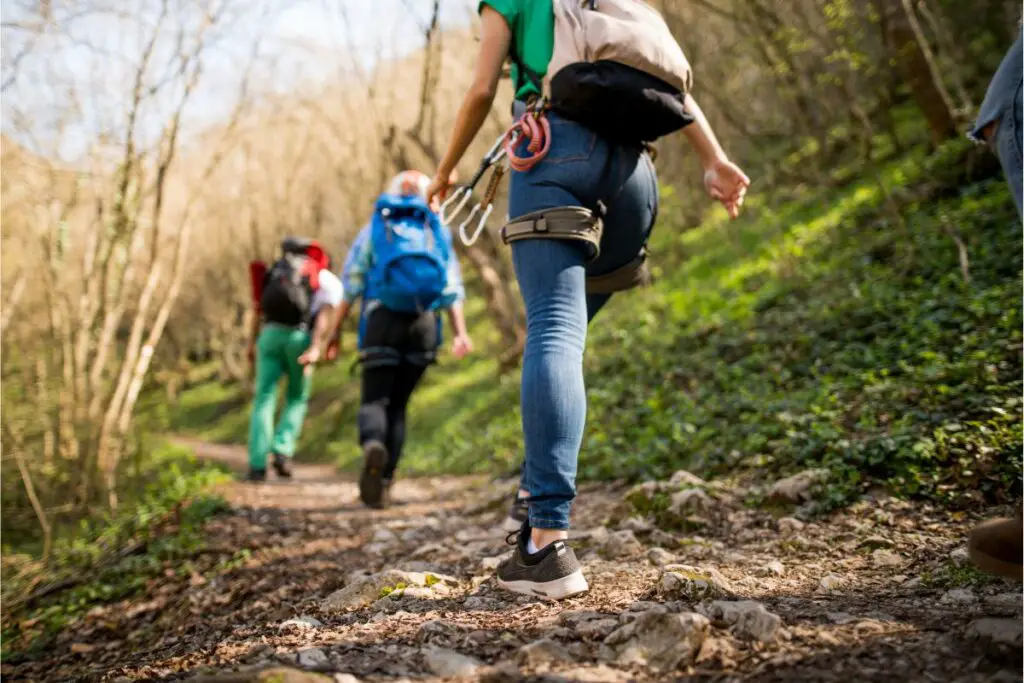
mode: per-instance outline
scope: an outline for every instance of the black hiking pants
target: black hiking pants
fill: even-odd
[[[373,439],[383,443],[388,451],[388,463],[383,473],[384,479],[391,479],[402,453],[405,437],[406,414],[410,397],[430,364],[435,361],[440,335],[438,314],[431,312],[406,314],[376,306],[367,316],[362,355],[362,396],[358,419],[360,446]]]

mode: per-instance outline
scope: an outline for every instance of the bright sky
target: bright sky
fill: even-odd
[[[4,0],[1,11],[3,24],[0,46],[4,89],[0,101],[0,129],[39,153],[72,162],[82,158],[96,140],[123,131],[135,64],[158,13],[159,0],[52,0],[53,24],[40,36],[15,24],[37,24],[40,0]],[[187,111],[187,130],[197,130],[222,120],[232,109],[246,65],[258,41],[258,55],[250,82],[254,93],[284,93],[296,88],[348,82],[357,68],[370,69],[380,60],[403,56],[422,46],[434,0],[216,0],[227,5],[229,18],[215,29],[200,82]],[[177,27],[182,20],[190,26],[198,26],[197,0],[169,0],[170,16],[154,53],[152,82],[158,82],[173,62]],[[142,139],[150,142],[171,109],[174,93],[167,90],[142,113]],[[475,0],[441,0],[441,28],[467,27],[475,11]],[[126,6],[140,9],[133,17],[121,17]]]

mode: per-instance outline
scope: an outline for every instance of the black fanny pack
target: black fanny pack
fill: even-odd
[[[695,120],[684,108],[684,93],[667,83],[640,70],[612,61],[577,62],[563,68],[551,79],[550,96],[550,108],[559,115],[582,124],[607,140],[623,143],[647,143],[679,130]]]
[[[618,62],[607,60],[592,62],[578,62],[562,68],[551,80],[549,105],[552,110],[567,119],[580,123],[611,142],[631,144],[648,143],[682,129],[695,120],[684,106],[685,93],[655,76]],[[510,56],[516,65],[518,81],[531,83],[538,91],[543,91],[541,76],[525,66],[513,50]],[[517,104],[513,104],[513,116],[517,115]],[[519,102],[518,108],[525,112],[525,105]]]

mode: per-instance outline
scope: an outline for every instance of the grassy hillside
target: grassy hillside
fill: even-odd
[[[919,150],[843,186],[754,195],[740,221],[727,222],[719,210],[700,228],[683,231],[673,218],[680,213],[676,198],[667,190],[652,247],[659,278],[655,287],[616,298],[592,326],[586,359],[589,415],[579,470],[584,477],[642,479],[684,468],[710,475],[739,471],[768,476],[813,466],[825,466],[833,473],[831,502],[838,504],[874,484],[950,502],[1002,499],[1019,484],[1021,433],[1021,228],[1004,181],[989,162],[970,179],[966,169],[979,164],[969,144],[956,140],[930,156]],[[521,460],[517,375],[496,379],[494,360],[480,355],[462,365],[445,358],[414,399],[404,472],[507,471]],[[320,370],[299,457],[336,460],[344,469],[358,467],[354,425],[359,385],[346,364]],[[166,428],[225,441],[245,441],[247,409],[238,389],[205,384],[187,391],[159,422]],[[961,261],[953,235],[966,245],[967,262]],[[482,316],[475,315],[477,336],[483,339]]]

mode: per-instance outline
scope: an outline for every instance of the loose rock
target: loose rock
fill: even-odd
[[[655,547],[650,549],[647,554],[648,559],[655,567],[662,567],[666,565],[671,564],[675,561],[675,556],[671,553],[659,547]]]
[[[703,644],[709,627],[707,618],[696,613],[666,614],[651,611],[642,613],[636,620],[621,627],[608,636],[601,649],[602,658],[625,665],[645,665],[665,671],[674,670],[691,663]]]
[[[701,478],[685,470],[678,470],[669,478],[669,484],[676,486],[703,487],[707,482]]]
[[[783,517],[778,520],[777,524],[779,532],[785,535],[790,535],[796,533],[804,528],[805,524],[801,521],[792,517]]]
[[[384,528],[377,528],[371,538],[371,543],[392,543],[399,540],[396,534],[391,530]]]
[[[441,575],[395,570],[386,570],[354,581],[349,585],[329,595],[322,604],[323,609],[331,612],[362,608],[397,591],[420,597],[428,597],[442,594],[441,585],[447,590],[447,585],[457,585],[457,579]],[[424,588],[427,591],[408,591],[409,587]]]
[[[616,618],[604,618],[585,622],[576,627],[575,631],[578,636],[585,639],[604,639],[620,626]]]
[[[904,562],[903,558],[898,554],[890,550],[882,549],[877,549],[872,552],[872,562],[874,566],[880,568],[901,566]]]
[[[716,601],[711,603],[704,613],[716,623],[732,628],[735,633],[768,643],[775,642],[778,638],[782,624],[781,617],[769,611],[760,602],[749,601]]]
[[[633,531],[628,530],[612,532],[609,536],[608,539],[603,545],[602,552],[605,556],[612,559],[626,557],[642,551],[643,547],[637,539]]]
[[[683,599],[693,601],[726,597],[733,592],[732,587],[722,574],[713,568],[704,568],[687,565],[670,565],[665,567],[658,583],[658,592],[662,597]]]
[[[653,529],[653,525],[645,518],[634,516],[635,517],[630,517],[618,524],[618,530],[625,531],[631,531],[635,533],[645,533],[649,532]]]
[[[679,518],[684,518],[693,513],[703,513],[708,511],[715,505],[713,500],[704,490],[697,488],[690,488],[679,491],[672,495],[670,504],[668,508],[668,513]]]
[[[785,567],[781,561],[775,560],[768,562],[765,566],[765,572],[770,575],[781,576],[785,575]]]
[[[892,540],[878,535],[874,535],[865,539],[858,544],[858,548],[871,550],[892,548],[894,544]]]
[[[555,662],[568,662],[573,660],[564,647],[550,639],[543,639],[531,643],[520,648],[516,655],[516,661],[521,666],[529,666],[534,667]]]
[[[695,663],[716,666],[717,668],[728,669],[735,666],[736,649],[728,638],[715,638],[707,637],[704,642]]]
[[[461,634],[464,630],[462,626],[442,619],[433,619],[422,624],[417,632],[417,640],[422,643],[428,643],[440,640],[446,640],[456,635]]]
[[[471,676],[482,666],[481,662],[473,658],[448,649],[437,647],[431,647],[423,649],[423,654],[428,667],[435,675],[445,678],[460,676]]]
[[[976,602],[977,598],[974,592],[970,589],[954,589],[946,592],[940,599],[940,603],[952,605],[962,605]]]
[[[296,628],[302,630],[307,630],[322,627],[323,623],[316,619],[310,616],[302,616],[295,618],[284,621],[280,625],[281,628]]]
[[[1022,635],[1022,621],[1018,619],[983,618],[975,621],[970,624],[965,634],[968,639],[979,641],[986,649],[993,650],[1003,654],[1013,654],[1020,655],[1024,639]]]
[[[654,529],[650,534],[648,538],[648,542],[653,545],[675,550],[679,545],[678,539],[673,535],[660,529]]]
[[[464,599],[463,606],[466,610],[475,611],[484,611],[496,609],[502,605],[498,600],[476,596],[471,596]]]
[[[845,580],[840,576],[834,573],[830,573],[820,579],[819,584],[820,589],[827,592],[837,590],[845,584]]]
[[[1022,597],[1020,593],[1002,593],[984,598],[983,603],[986,612],[991,615],[1000,616],[1006,616],[1019,614],[1022,610]]]
[[[797,504],[811,500],[816,490],[820,484],[827,480],[828,474],[827,470],[818,469],[804,471],[789,477],[776,481],[769,490],[767,497],[769,501],[777,503]]]
[[[328,665],[330,661],[326,654],[320,648],[308,648],[298,652],[296,660],[298,666],[305,668],[317,668]]]

